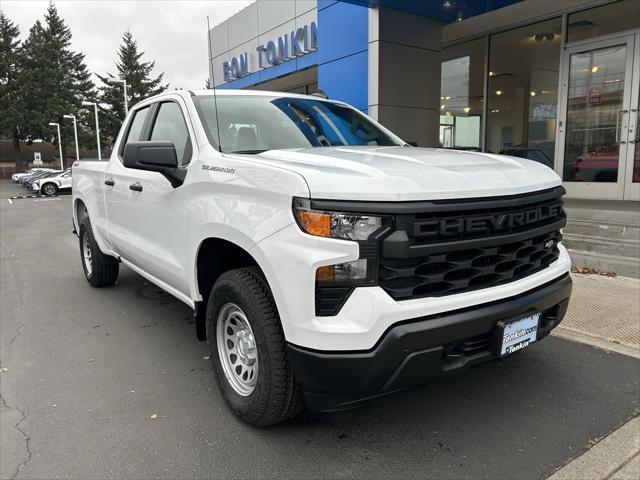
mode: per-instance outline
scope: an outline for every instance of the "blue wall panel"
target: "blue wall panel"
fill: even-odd
[[[332,5],[336,3],[337,3],[338,0],[317,0],[317,7],[318,11],[319,11]]]
[[[336,3],[318,12],[319,40],[319,64],[321,64],[363,51],[368,48],[368,8],[356,5],[341,3]]]
[[[330,4],[318,11],[319,42],[318,77],[319,88],[325,92],[330,98],[344,101],[351,104],[360,109],[366,109],[368,105],[368,7],[339,2]]]
[[[365,51],[318,66],[318,78],[319,88],[323,90],[330,98],[347,102],[360,110],[364,110],[368,108],[368,77],[367,73],[368,63],[368,53],[365,49]]]

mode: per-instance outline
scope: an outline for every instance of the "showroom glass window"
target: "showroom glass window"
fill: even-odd
[[[486,150],[495,153],[502,153],[536,160],[553,168],[557,115],[561,36],[561,18],[556,18],[490,36],[489,91]]]
[[[439,142],[441,147],[462,149],[481,150],[481,137],[483,104],[485,49],[486,41],[482,38],[473,41],[443,49],[442,54],[441,83],[440,128]]]
[[[636,0],[621,0],[616,2],[597,7],[571,14],[568,16],[567,37],[567,42],[573,42],[593,38],[626,30],[635,29],[640,26],[640,1]]]

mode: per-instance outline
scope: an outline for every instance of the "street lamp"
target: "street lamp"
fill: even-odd
[[[76,117],[73,115],[63,115],[63,118],[67,119],[71,119],[73,120],[74,132],[75,141],[76,153],[76,160],[79,160],[79,150],[78,139],[77,128]]]
[[[126,80],[122,80],[114,78],[109,78],[108,77],[107,82],[112,84],[117,83],[122,83],[123,85],[124,94],[124,98],[125,116],[128,115],[128,109],[127,88],[127,84]]]
[[[102,160],[101,156],[100,137],[100,133],[98,115],[98,107],[97,103],[85,101],[83,101],[82,104],[84,106],[92,106],[94,107],[96,127],[97,142],[98,156],[99,161],[101,161]]]
[[[50,121],[49,126],[56,126],[57,128],[58,141],[59,151],[60,160],[61,166],[61,170],[64,170],[63,159],[62,149],[61,140],[60,127],[59,123],[55,123],[51,122]]]

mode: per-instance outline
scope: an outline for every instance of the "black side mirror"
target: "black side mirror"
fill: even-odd
[[[186,169],[179,168],[174,143],[165,141],[142,141],[140,142],[130,142],[125,145],[123,156],[123,163],[125,167],[134,169],[157,172],[166,177],[174,188],[180,186],[184,181],[186,174]]]
[[[417,147],[419,146],[417,142],[413,141],[409,141],[405,143],[413,147]]]

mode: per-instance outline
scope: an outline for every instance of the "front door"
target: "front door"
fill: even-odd
[[[186,186],[172,187],[169,181],[159,172],[128,169],[129,175],[131,225],[131,245],[132,255],[129,260],[143,270],[186,295],[189,291],[189,276],[187,268],[189,262],[187,244],[187,213],[189,194]],[[183,101],[178,96],[155,105],[151,113],[150,128],[144,140],[173,142],[180,165],[184,167],[190,162],[194,149],[191,140],[193,136],[185,120],[182,109]]]
[[[583,42],[566,48],[563,57],[563,76],[561,96],[562,111],[560,117],[558,158],[555,165],[562,178],[569,197],[640,200],[640,159],[638,151],[638,108],[640,84],[640,33],[631,33],[598,41]]]

